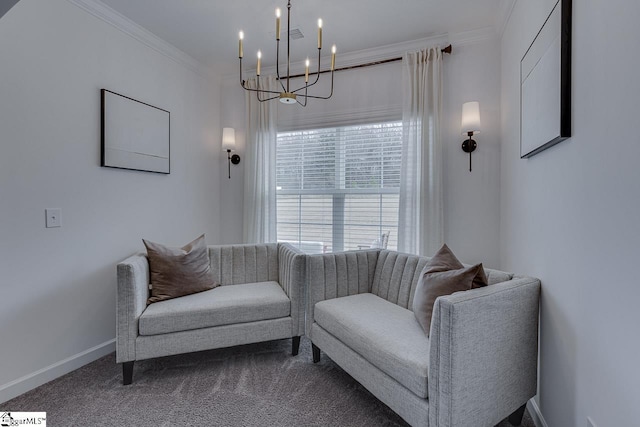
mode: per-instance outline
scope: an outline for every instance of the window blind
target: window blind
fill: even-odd
[[[397,248],[397,235],[402,137],[402,122],[388,122],[277,133],[277,226],[278,240],[290,242],[308,253],[316,253],[358,249],[371,246],[384,233],[389,232],[388,248],[393,249]]]

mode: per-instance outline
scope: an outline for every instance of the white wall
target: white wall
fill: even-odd
[[[445,166],[445,239],[463,262],[472,263],[483,262],[486,267],[499,268],[499,229],[500,131],[500,106],[499,101],[500,73],[499,46],[496,40],[490,39],[479,43],[455,45],[452,56],[445,59],[445,91],[443,127]],[[469,155],[461,150],[461,145],[465,137],[460,133],[462,104],[468,101],[480,101],[482,132],[474,137],[479,146],[472,155],[473,171],[469,172]]]
[[[637,76],[640,61],[635,53],[640,35],[637,19],[640,14],[640,3],[621,0],[590,2],[574,1],[573,62],[573,137],[528,160],[519,160],[519,62],[554,4],[554,0],[518,0],[502,40],[502,144],[501,207],[501,267],[536,276],[542,280],[540,377],[538,403],[548,427],[585,427],[589,415],[599,427],[630,425],[636,422],[640,397],[640,371],[638,367],[640,311],[640,289],[635,268],[640,256],[640,200],[638,162],[640,155],[640,141],[636,127],[640,81]]]
[[[446,55],[445,60],[443,137],[445,164],[444,172],[445,202],[445,240],[464,262],[483,262],[488,266],[497,267],[499,255],[499,190],[500,162],[499,125],[500,49],[497,40],[485,38],[475,42],[454,42],[453,55]],[[311,100],[306,108],[283,105],[279,107],[279,126],[302,126],[308,122],[323,123],[339,121],[345,117],[378,115],[382,111],[389,111],[401,118],[401,63],[397,62],[378,66],[335,73],[335,94],[329,101]],[[224,240],[228,243],[242,241],[242,205],[243,185],[241,164],[232,168],[232,180],[226,179],[226,166],[223,173],[228,185],[223,184],[222,195],[223,199],[222,216],[225,225]],[[483,131],[476,139],[480,147],[473,154],[473,173],[468,171],[468,155],[459,148],[464,138],[460,133],[461,108],[463,103],[472,100],[480,100],[483,125]],[[223,80],[223,92],[222,124],[243,130],[245,125],[244,94],[235,75]],[[328,93],[328,75],[324,75],[319,86],[319,94]],[[244,133],[241,153],[244,147]],[[337,66],[341,65],[339,56]]]
[[[221,108],[220,123],[221,127],[231,127],[235,129],[236,145],[237,153],[242,158],[238,165],[231,165],[231,178],[229,178],[227,153],[223,151],[218,164],[221,170],[219,170],[221,206],[220,216],[221,220],[221,243],[226,244],[242,243],[243,237],[244,177],[245,157],[245,115],[244,92],[235,76],[223,79],[221,86]]]
[[[0,99],[0,339],[0,402],[74,365],[73,361],[25,381],[25,377],[96,346],[108,352],[115,334],[116,262],[143,248],[140,238],[180,245],[206,231],[208,244],[220,242],[220,178],[216,167],[220,161],[219,78],[210,81],[64,0],[22,0],[0,20],[0,56],[1,60]],[[171,111],[171,175],[100,168],[100,88],[109,89]],[[45,229],[44,208],[62,208],[62,228]]]

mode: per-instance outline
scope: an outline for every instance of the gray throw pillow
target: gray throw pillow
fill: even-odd
[[[147,250],[150,271],[151,295],[147,302],[149,304],[212,289],[220,285],[214,279],[210,267],[208,252],[204,234],[181,248],[174,248],[143,240],[145,246]]]
[[[482,264],[466,267],[458,260],[446,244],[427,262],[421,273],[415,291],[412,309],[417,320],[425,332],[429,336],[434,303],[438,297],[452,294],[456,292],[487,286],[487,279]]]

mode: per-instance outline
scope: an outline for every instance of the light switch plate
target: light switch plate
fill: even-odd
[[[49,209],[45,209],[46,219],[46,228],[52,228],[61,227],[61,208],[51,208]]]

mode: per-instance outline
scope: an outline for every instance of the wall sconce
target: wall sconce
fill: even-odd
[[[462,150],[467,153],[469,153],[469,171],[472,172],[472,165],[471,154],[477,147],[476,141],[472,139],[474,134],[480,133],[481,125],[479,107],[479,102],[468,102],[463,104],[462,113],[462,134],[468,136],[468,139],[462,143]]]
[[[235,132],[234,128],[223,128],[222,145],[222,149],[226,151],[228,155],[228,174],[230,180],[230,167],[232,163],[236,165],[240,163],[240,155],[236,154],[231,155],[231,151],[235,151]]]

